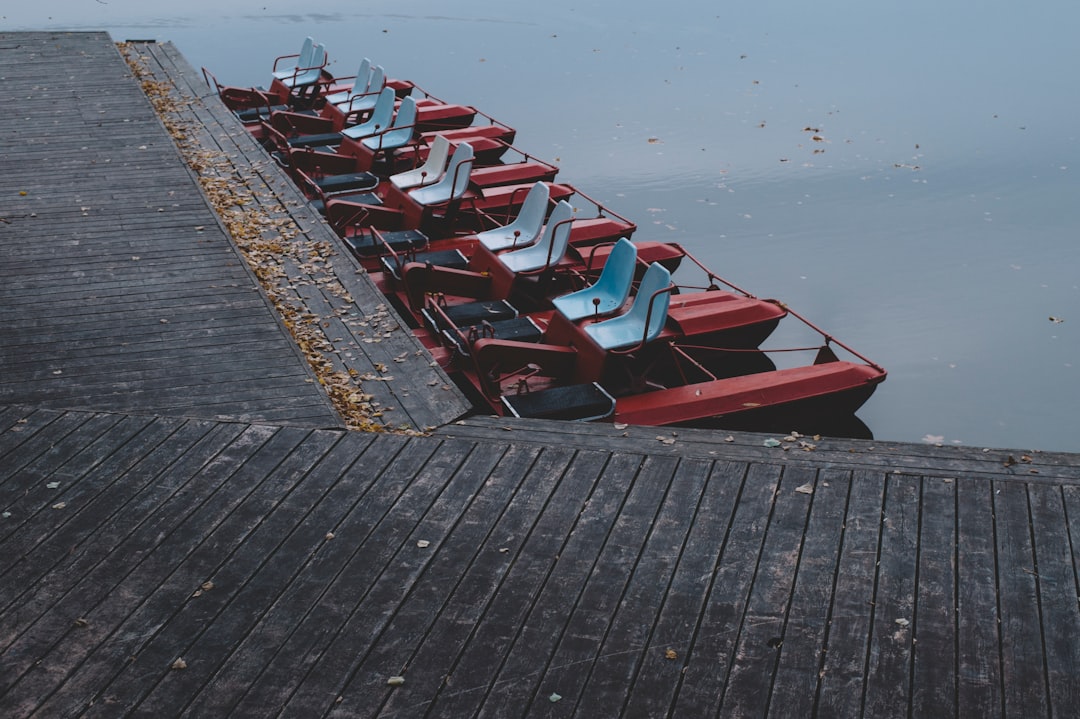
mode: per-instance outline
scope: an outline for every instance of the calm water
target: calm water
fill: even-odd
[[[923,0],[875,3],[742,1],[726,5],[695,2],[548,2],[521,9],[517,3],[332,1],[300,5],[280,2],[184,2],[164,11],[140,0],[48,0],[2,12],[2,29],[106,29],[116,38],[172,40],[195,67],[207,66],[229,85],[265,84],[274,55],[294,52],[307,33],[328,46],[337,74],[350,75],[365,55],[449,101],[471,104],[517,128],[520,148],[561,164],[561,177],[639,223],[638,238],[678,241],[722,275],[759,296],[775,296],[889,370],[890,377],[858,415],[880,439],[1080,452],[1075,410],[1080,404],[1080,241],[1080,112],[1073,72],[1080,67],[1080,5],[1071,2],[981,3],[970,12]]]

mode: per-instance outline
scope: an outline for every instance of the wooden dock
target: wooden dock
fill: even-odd
[[[11,321],[0,324],[0,716],[380,717],[1073,716],[1080,713],[1080,578],[1072,530],[1080,534],[1080,456],[1031,451],[478,418],[442,422],[430,436],[348,431],[293,344],[269,295],[242,261],[108,37],[102,34],[0,33],[0,95],[20,113],[5,113],[0,178],[0,307]],[[444,412],[446,391],[425,384],[410,388],[411,413]],[[229,131],[228,119],[205,97],[207,136]],[[268,194],[279,191],[270,165],[258,167]],[[180,58],[167,44],[152,50],[153,57]],[[355,312],[378,312],[358,294]]]

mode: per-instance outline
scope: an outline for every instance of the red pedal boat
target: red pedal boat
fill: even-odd
[[[514,130],[471,107],[444,102],[404,80],[388,80],[383,69],[364,58],[356,75],[337,79],[326,73],[326,51],[308,37],[298,54],[275,59],[270,90],[225,87],[204,69],[205,78],[290,174],[440,363],[484,409],[502,415],[569,420],[605,420],[629,424],[706,426],[777,431],[810,430],[851,418],[886,377],[884,369],[833,338],[776,300],[759,299],[715,275],[677,244],[629,241],[636,227],[569,184],[555,181],[557,168],[513,147]],[[777,367],[775,348],[761,349],[787,323],[800,323],[821,338],[815,346],[794,348],[815,353],[808,364]],[[671,275],[686,261],[707,279],[700,287],[673,281]],[[595,206],[595,213],[578,212],[574,205]]]

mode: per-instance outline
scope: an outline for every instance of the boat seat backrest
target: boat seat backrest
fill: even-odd
[[[639,286],[631,307],[625,314],[593,324],[585,325],[584,330],[601,347],[606,350],[614,350],[627,348],[654,340],[660,333],[666,321],[670,300],[670,273],[663,265],[654,262],[649,267]]]
[[[536,182],[530,190],[515,219],[507,225],[478,233],[477,237],[482,245],[493,251],[526,247],[536,242],[542,230],[550,199],[550,188],[543,182]]]
[[[614,246],[604,266],[600,276],[594,284],[581,290],[554,299],[553,304],[567,319],[574,321],[590,317],[609,315],[619,310],[626,303],[634,277],[637,263],[637,247],[626,238],[621,238]]]
[[[499,261],[510,270],[516,273],[537,271],[554,265],[561,261],[567,250],[572,221],[575,210],[566,200],[561,200],[553,209],[540,239],[532,245],[524,248],[507,252],[498,256]]]
[[[361,143],[372,150],[390,150],[402,147],[411,141],[417,117],[417,107],[415,98],[408,96],[402,100],[391,125],[385,132],[365,138]]]
[[[453,154],[444,176],[436,183],[426,187],[416,188],[409,191],[410,196],[418,203],[425,206],[437,204],[459,199],[463,196],[468,185],[474,158],[474,152],[472,146],[468,143],[463,142],[458,145]]]
[[[371,63],[370,59],[365,57],[362,60],[357,72],[352,86],[350,92],[350,96],[363,94],[367,92],[371,83],[372,73]]]
[[[326,64],[327,60],[325,47],[317,42],[314,46],[309,64],[297,67],[293,74],[281,81],[286,85],[295,88],[313,84],[320,79],[322,69]]]
[[[364,92],[350,96],[346,102],[338,104],[339,108],[348,113],[363,112],[373,109],[386,85],[385,71],[379,64],[371,69],[368,85]]]
[[[326,96],[326,102],[333,105],[339,105],[343,103],[347,103],[352,97],[365,94],[370,84],[372,72],[370,59],[364,58],[361,63],[356,75],[353,83],[350,89],[346,91],[335,92]]]
[[[288,67],[280,70],[276,69],[273,72],[273,76],[278,79],[284,79],[292,77],[295,72],[298,68],[305,68],[310,66],[315,43],[311,36],[307,36],[302,43],[301,49],[294,63]]]
[[[390,177],[391,182],[400,189],[408,189],[432,184],[438,181],[443,175],[448,160],[450,156],[450,142],[443,135],[436,135],[431,146],[425,162],[420,166],[407,171],[396,174]]]
[[[396,97],[392,88],[386,87],[380,92],[369,119],[364,122],[342,130],[343,135],[355,140],[360,140],[388,128],[393,118],[394,109],[396,102]]]

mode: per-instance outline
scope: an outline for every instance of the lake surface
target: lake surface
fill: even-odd
[[[719,274],[760,297],[776,297],[889,371],[889,377],[858,415],[878,439],[1080,452],[1075,410],[1080,404],[1080,142],[1080,98],[1073,75],[1080,66],[1080,4],[1063,2],[987,3],[961,8],[921,0],[883,3],[746,1],[721,5],[695,2],[549,2],[528,7],[484,2],[328,2],[312,3],[192,1],[162,9],[138,0],[48,0],[0,12],[3,30],[105,29],[116,39],[171,40],[195,67],[208,66],[226,85],[266,84],[274,56],[296,52],[305,34],[327,45],[337,75],[351,75],[364,55],[448,101],[472,105],[518,129],[518,147],[561,166],[560,176],[639,224],[636,238],[679,242]]]

